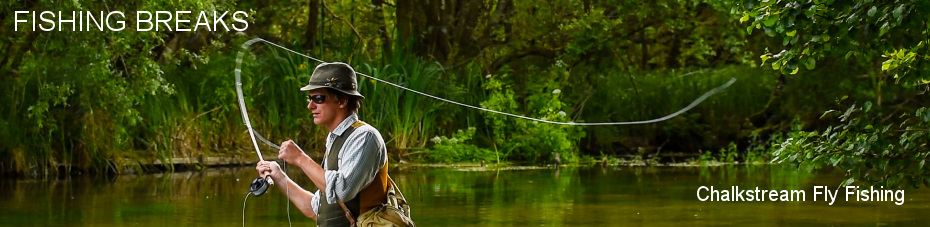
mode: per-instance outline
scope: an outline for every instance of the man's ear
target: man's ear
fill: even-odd
[[[346,108],[348,103],[348,99],[346,98],[342,98],[338,100],[339,106],[341,109],[345,109]]]

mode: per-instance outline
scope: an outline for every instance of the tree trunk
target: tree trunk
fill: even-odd
[[[640,61],[641,65],[640,64],[640,69],[645,70],[647,69],[648,57],[649,59],[647,40],[645,29],[641,29],[640,35],[641,37],[642,42],[640,42],[641,48],[641,57]]]
[[[455,17],[454,16],[455,23],[451,36],[454,37],[454,42],[452,46],[454,49],[455,56],[451,56],[451,61],[457,61],[454,59],[470,59],[477,55],[481,49],[474,35],[479,19],[483,16],[482,12],[486,12],[489,8],[487,4],[461,0],[457,2]]]
[[[671,33],[670,38],[667,45],[669,46],[668,53],[666,54],[665,65],[666,68],[677,68],[681,66],[679,63],[678,58],[681,55],[680,46],[681,41],[677,35],[677,31],[671,30],[674,28],[668,28]]]
[[[445,64],[450,51],[448,31],[449,27],[447,22],[443,16],[443,14],[448,13],[445,9],[447,8],[446,3],[442,0],[425,0],[424,5],[426,18],[427,30],[428,34],[424,43],[425,45],[417,49],[419,49],[425,53],[427,57],[430,57]]]
[[[374,15],[374,24],[378,24],[378,31],[380,39],[382,57],[389,58],[392,53],[391,48],[392,43],[387,31],[382,8],[383,6],[383,0],[372,0],[372,4],[374,8],[372,12]]]
[[[408,51],[409,45],[414,37],[412,27],[413,22],[412,18],[413,6],[413,0],[397,0],[396,3],[395,16],[396,26],[399,32],[398,32],[400,36],[399,43],[401,43],[400,48],[403,49],[399,52],[404,52]]]
[[[308,20],[304,35],[303,47],[307,53],[312,52],[314,47],[316,47],[316,43],[318,34],[320,9],[319,8],[320,4],[319,0],[308,0],[308,14],[307,12]]]

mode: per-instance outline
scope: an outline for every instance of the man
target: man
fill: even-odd
[[[283,142],[279,151],[279,159],[300,167],[318,189],[315,193],[311,193],[293,182],[281,169],[277,162],[265,161],[257,163],[256,169],[262,177],[270,176],[282,192],[287,191],[292,202],[307,216],[317,220],[318,226],[348,226],[350,222],[346,210],[351,214],[353,220],[357,220],[359,215],[385,202],[389,182],[387,176],[387,155],[385,143],[379,131],[373,127],[358,120],[357,111],[364,96],[357,92],[357,83],[355,71],[348,65],[343,63],[322,63],[315,68],[307,85],[301,88],[301,91],[309,91],[307,108],[312,112],[314,124],[326,127],[329,132],[326,141],[326,154],[320,164],[314,161],[291,140]]]

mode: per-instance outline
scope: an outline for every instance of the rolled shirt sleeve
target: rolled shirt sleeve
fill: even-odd
[[[320,199],[319,201],[320,195],[320,190],[316,190],[314,193],[314,195],[311,200],[311,207],[315,215],[316,213],[317,217],[319,215],[319,211]]]

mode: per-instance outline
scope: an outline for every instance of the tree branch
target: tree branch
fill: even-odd
[[[322,3],[327,12],[335,18],[344,22],[353,32],[360,40],[366,40],[360,33],[356,27],[349,21],[342,18],[335,14],[327,5],[325,0],[322,1]]]
[[[531,47],[519,52],[506,55],[492,62],[490,69],[496,71],[504,65],[527,56],[538,56],[550,59],[554,59],[557,55],[557,51],[538,47]]]

